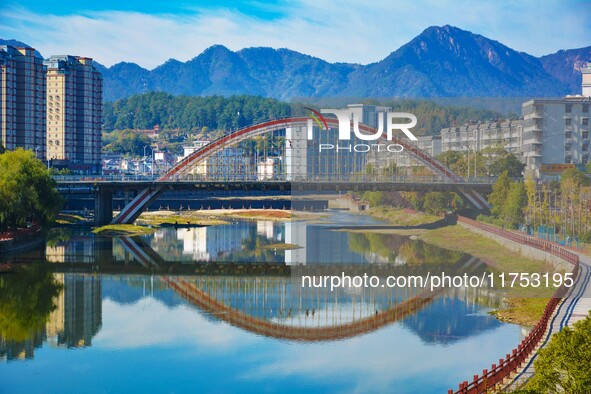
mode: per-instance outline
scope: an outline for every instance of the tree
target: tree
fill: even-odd
[[[430,192],[425,195],[423,205],[423,209],[427,212],[434,214],[438,214],[446,210],[448,206],[448,202],[450,201],[450,197],[448,193],[440,192]]]
[[[507,196],[507,200],[503,210],[503,215],[506,220],[513,225],[517,225],[523,222],[524,214],[524,210],[527,205],[527,195],[525,187],[522,182],[512,182]]]
[[[61,208],[63,200],[55,188],[56,184],[41,161],[35,158],[34,152],[18,149],[14,151],[8,151],[0,156],[0,230],[10,227],[24,226],[29,219],[35,219],[43,225],[53,220],[54,216]]]
[[[363,198],[368,201],[369,205],[372,207],[377,206],[382,204],[383,198],[383,192],[379,191],[368,191],[363,194]]]
[[[562,191],[566,191],[574,189],[577,189],[582,186],[590,186],[591,181],[584,173],[575,168],[567,168],[562,174],[560,180],[560,187]]]
[[[525,164],[521,163],[517,157],[513,153],[509,153],[502,156],[493,161],[490,168],[490,176],[498,176],[503,172],[507,171],[509,178],[517,178],[522,176],[522,173],[525,167]]]
[[[552,393],[588,393],[591,386],[591,370],[589,366],[591,362],[591,314],[584,319],[578,322],[571,328],[567,326],[561,331],[553,335],[547,346],[539,351],[538,356],[534,363],[535,373],[526,387],[537,392]]]
[[[497,217],[501,217],[503,214],[504,207],[506,203],[508,194],[511,187],[511,181],[506,170],[498,178],[493,186],[493,190],[489,197],[489,202],[492,206],[491,211],[492,214]]]
[[[116,153],[127,154],[133,156],[143,156],[144,152],[144,147],[151,144],[150,138],[144,133],[129,129],[115,132],[105,135],[105,145],[104,150]]]

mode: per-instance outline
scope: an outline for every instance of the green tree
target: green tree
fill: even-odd
[[[572,328],[567,326],[561,331],[553,335],[547,346],[539,351],[538,356],[534,363],[535,373],[526,387],[536,392],[551,393],[564,393],[579,394],[588,393],[591,386],[591,341],[591,314],[584,319],[574,324]]]
[[[376,207],[374,206],[382,205],[384,197],[384,193],[380,191],[368,191],[363,194],[363,198],[368,201],[371,207]]]
[[[560,187],[562,191],[566,191],[574,189],[577,189],[582,186],[590,186],[591,181],[584,173],[575,168],[567,168],[562,174],[560,178]]]
[[[42,225],[52,221],[55,215],[61,208],[63,200],[55,188],[56,184],[41,161],[36,158],[33,152],[20,149],[13,151],[8,151],[0,156],[0,229],[23,226],[28,219],[37,219]]]
[[[450,197],[448,193],[440,192],[430,192],[425,195],[423,204],[423,208],[426,212],[434,214],[438,214],[446,210],[450,201]]]
[[[143,156],[144,152],[144,147],[151,144],[151,139],[144,133],[129,129],[115,132],[104,136],[106,145],[103,150],[107,151],[135,156]]]
[[[493,190],[489,197],[489,202],[492,206],[491,211],[492,214],[497,217],[502,217],[504,209],[511,186],[511,181],[506,170],[498,178],[493,186]]]
[[[507,196],[507,200],[503,210],[503,215],[506,220],[513,225],[517,225],[523,222],[524,214],[524,210],[527,205],[527,195],[525,187],[522,182],[512,182]]]
[[[525,167],[525,164],[521,163],[515,155],[511,153],[507,153],[506,155],[502,155],[494,160],[491,164],[490,169],[489,176],[498,176],[504,172],[507,171],[509,178],[515,178],[522,177],[522,173]]]

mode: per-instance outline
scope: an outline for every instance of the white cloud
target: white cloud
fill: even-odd
[[[255,18],[230,9],[200,10],[192,14],[151,14],[118,11],[92,12],[79,15],[40,15],[23,8],[8,8],[0,11],[3,25],[0,29],[0,36],[24,41],[33,46],[46,56],[64,53],[89,56],[106,65],[111,65],[120,61],[132,61],[150,69],[173,57],[182,61],[189,60],[213,44],[222,44],[233,50],[254,46],[285,47],[332,61],[355,62],[365,64],[380,60],[431,25],[451,24],[497,40],[515,49],[537,55],[547,54],[562,49],[587,46],[591,28],[591,7],[585,7],[585,2],[564,2],[560,0],[509,2],[481,2],[466,0],[443,2],[435,0],[419,0],[402,2],[378,1],[363,4],[357,1],[345,0],[338,3],[320,0],[303,0],[280,6],[285,16],[269,20]]]
[[[93,339],[93,347],[99,348],[118,349],[184,344],[202,351],[218,351],[240,345],[245,346],[258,339],[228,324],[207,319],[193,308],[186,305],[170,308],[154,298],[146,297],[133,304],[120,304],[108,299],[104,300],[102,306],[103,321],[101,330]]]

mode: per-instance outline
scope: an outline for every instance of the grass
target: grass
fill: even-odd
[[[511,251],[494,240],[471,231],[459,225],[454,225],[431,230],[397,230],[377,231],[405,235],[417,235],[423,241],[446,249],[462,251],[477,257],[487,264],[494,272],[553,272],[553,266],[545,262],[528,258],[517,252]],[[506,288],[505,307],[492,312],[499,320],[529,326],[534,326],[542,315],[546,305],[556,288],[522,289],[523,288]],[[407,213],[402,210],[383,207],[377,207],[370,211],[371,216],[381,219],[385,219],[394,224],[412,226],[434,222],[440,218],[434,215]]]
[[[55,222],[59,224],[72,225],[86,222],[86,219],[81,216],[72,214],[60,213],[56,215]]]
[[[274,244],[270,244],[262,246],[261,249],[265,249],[286,250],[292,250],[301,248],[301,246],[295,244],[287,243],[276,243]]]
[[[432,223],[442,219],[441,217],[424,213],[408,213],[401,209],[380,206],[375,208],[370,208],[369,214],[379,219],[386,220],[393,224],[403,226],[414,226]]]
[[[228,224],[228,222],[220,219],[188,214],[181,215],[177,214],[163,214],[161,215],[141,215],[136,221],[140,224],[145,224],[155,226],[160,226],[164,224],[171,225],[179,224],[180,225],[189,225],[204,226]]]
[[[249,219],[253,220],[258,219],[262,219],[279,221],[291,219],[291,211],[275,210],[254,210],[238,211],[221,214],[225,217],[233,217]]]
[[[526,257],[517,252],[509,250],[494,240],[473,232],[459,225],[455,225],[424,232],[420,238],[424,241],[444,248],[463,251],[479,258],[495,271],[502,272],[553,272],[552,264]],[[543,287],[535,289],[515,287],[517,288],[506,288],[506,307],[492,312],[501,320],[528,326],[534,325],[542,315],[548,301],[555,289]]]
[[[118,224],[116,225],[107,225],[97,228],[93,229],[92,232],[97,234],[109,236],[132,236],[139,235],[150,234],[156,230],[153,228],[142,226],[126,224]]]

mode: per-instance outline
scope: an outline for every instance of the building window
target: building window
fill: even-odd
[[[567,126],[571,126],[572,124],[572,118],[565,118],[565,125]]]
[[[565,164],[570,164],[572,160],[571,156],[565,156]]]
[[[587,104],[583,104],[582,108],[582,112],[584,113],[588,113],[589,111],[589,105]]]
[[[589,119],[587,118],[582,118],[582,125],[584,126],[588,126],[589,124]]]
[[[587,131],[583,131],[582,134],[582,138],[584,139],[588,139],[589,137],[589,132]]]
[[[565,113],[571,113],[572,111],[572,104],[566,104],[565,107]]]
[[[572,138],[572,132],[570,131],[565,131],[565,139],[569,139]]]

